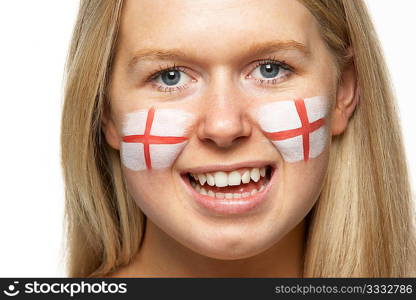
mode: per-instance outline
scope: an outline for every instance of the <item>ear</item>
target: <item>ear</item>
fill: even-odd
[[[110,114],[107,109],[105,109],[102,120],[104,134],[107,142],[113,149],[118,150],[120,149],[120,142],[119,144],[120,138],[117,129],[113,120],[110,115]]]
[[[338,84],[336,98],[336,103],[334,109],[332,113],[332,122],[331,127],[332,135],[338,135],[344,132],[347,128],[348,122],[354,111],[359,101],[359,90],[357,84],[357,80],[356,71],[353,61],[344,68],[341,74],[340,80]]]

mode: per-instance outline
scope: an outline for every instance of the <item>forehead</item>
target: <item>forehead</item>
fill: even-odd
[[[207,59],[226,59],[225,54],[237,55],[238,51],[253,44],[267,42],[272,40],[293,41],[309,46],[312,40],[318,36],[318,27],[313,17],[305,7],[295,0],[170,0],[127,0],[123,8],[119,42],[120,50],[130,52],[150,48],[185,49],[198,53]]]

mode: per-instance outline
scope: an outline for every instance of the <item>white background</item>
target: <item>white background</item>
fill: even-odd
[[[79,1],[34,0],[25,1],[1,1],[0,6],[0,84],[1,88],[0,125],[0,238],[0,277],[42,277],[65,276],[62,257],[63,207],[63,188],[61,174],[59,152],[59,138],[60,116],[62,104],[62,90],[63,68],[69,41]],[[414,38],[416,1],[367,0],[368,5],[380,37],[392,78],[400,109],[405,143],[412,179],[413,192],[416,185],[416,120],[414,116],[416,109],[415,88],[416,54],[416,38]]]

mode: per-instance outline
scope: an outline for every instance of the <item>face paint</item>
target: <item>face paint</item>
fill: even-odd
[[[261,128],[279,151],[287,162],[307,161],[311,158],[314,158],[321,154],[324,149],[327,142],[327,129],[325,117],[327,116],[329,109],[329,102],[326,97],[320,96],[309,98],[292,101],[280,101],[266,104],[259,108],[257,114],[257,118]]]
[[[188,139],[185,137],[185,133],[192,120],[192,115],[180,110],[168,109],[156,109],[152,107],[151,109],[138,111],[131,113],[127,115],[123,130],[123,141],[121,144],[121,159],[124,165],[128,168],[135,171],[167,168],[172,165],[183,148],[186,144]]]

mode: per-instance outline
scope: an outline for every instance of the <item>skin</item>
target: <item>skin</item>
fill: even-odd
[[[326,174],[330,144],[321,155],[306,162],[287,163],[261,131],[252,114],[262,103],[323,95],[330,99],[331,113],[328,117],[329,135],[337,135],[344,131],[357,102],[354,70],[351,65],[340,71],[341,81],[337,80],[337,70],[333,56],[320,36],[318,23],[304,6],[294,0],[260,0],[256,1],[234,0],[138,0],[126,1],[122,16],[120,32],[109,91],[111,110],[104,120],[106,138],[109,145],[118,150],[122,139],[122,122],[127,113],[152,107],[180,109],[195,114],[196,120],[189,133],[189,142],[170,169],[136,172],[122,168],[130,193],[147,217],[144,238],[141,249],[130,265],[121,268],[111,276],[281,277],[302,277],[304,241],[306,230],[305,218],[317,200]],[[249,161],[269,162],[279,168],[267,197],[269,202],[255,213],[228,217],[211,215],[196,209],[193,198],[184,190],[180,175],[185,169],[213,165],[227,165]],[[178,84],[187,87],[169,92],[161,91],[160,80],[151,82],[147,80],[150,75],[174,64],[182,67],[184,81]],[[272,84],[260,84],[257,63],[271,58],[291,66],[292,70],[288,76],[281,76]],[[180,56],[160,58],[148,56],[129,67],[133,57],[155,49],[166,51],[181,50]],[[265,44],[294,41],[305,46],[307,54],[295,49],[265,49]]]

